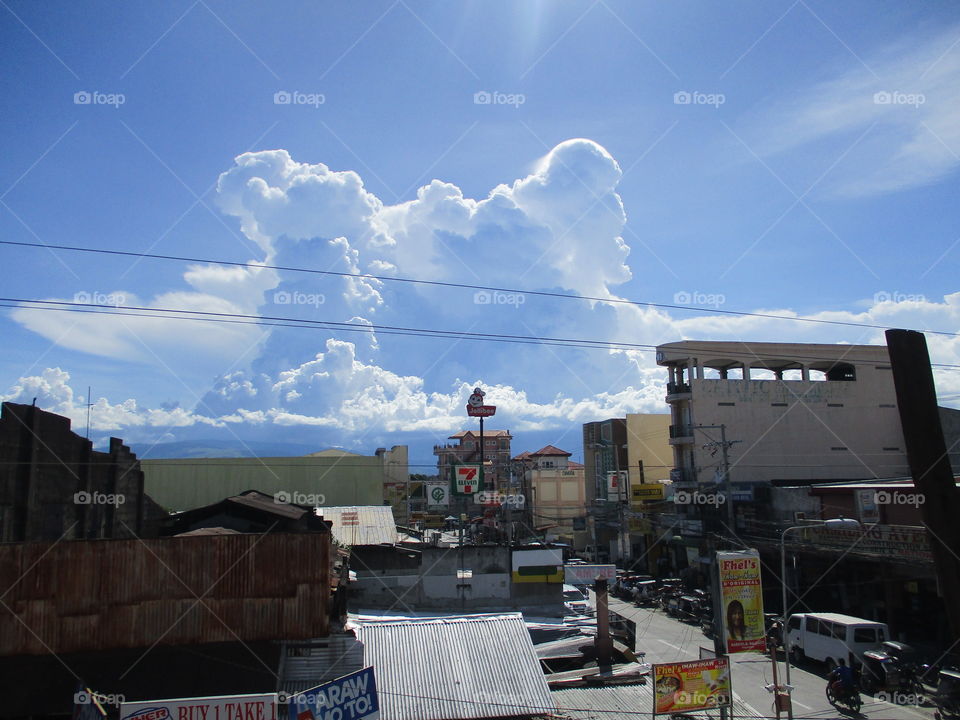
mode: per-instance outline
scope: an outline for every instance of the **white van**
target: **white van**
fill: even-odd
[[[862,665],[862,654],[867,650],[873,649],[889,638],[889,631],[886,624],[837,613],[798,613],[790,616],[787,625],[787,646],[795,664],[806,658],[825,662],[829,671],[836,667],[838,659],[844,658],[849,666]]]

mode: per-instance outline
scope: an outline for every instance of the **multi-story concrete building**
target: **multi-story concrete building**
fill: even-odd
[[[483,456],[485,480],[489,488],[499,488],[509,482],[511,455],[510,447],[512,436],[508,430],[485,430],[483,438]],[[480,435],[469,430],[456,433],[448,438],[458,442],[434,446],[433,454],[437,456],[437,465],[438,475],[441,480],[451,480],[454,466],[464,464],[479,464],[481,456]]]
[[[673,450],[669,441],[669,428],[672,417],[668,414],[626,414],[627,431],[626,436],[630,486],[669,480],[673,465]]]
[[[613,418],[602,421],[584,423],[583,428],[583,444],[585,475],[585,492],[587,503],[591,504],[599,500],[607,500],[608,474],[617,471],[626,471],[629,467],[629,458],[627,448],[627,423],[625,418]]]
[[[722,478],[721,425],[728,445],[731,482],[746,496],[753,484],[787,480],[807,481],[897,477],[909,474],[888,351],[884,346],[683,341],[658,346],[657,362],[669,370],[666,400],[671,409],[670,443],[674,450],[672,480],[683,485],[716,481]]]
[[[568,543],[579,549],[587,544],[586,521],[586,507],[583,465],[569,460],[571,453],[547,444],[544,448],[532,453],[523,453],[514,459],[526,468],[525,486],[530,490],[530,502],[534,526],[548,528],[548,538]]]

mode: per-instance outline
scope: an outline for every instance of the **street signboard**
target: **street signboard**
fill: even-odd
[[[206,720],[228,720],[232,718],[254,718],[258,720],[276,720],[277,693],[185,698],[156,700],[142,702],[122,703],[120,709],[120,719],[125,720],[198,720],[202,718]]]
[[[732,705],[732,691],[729,668],[729,658],[718,658],[653,665],[654,683],[654,714],[676,714],[728,706]]]
[[[468,416],[473,417],[489,417],[494,415],[496,411],[496,406],[488,405],[484,405],[484,399],[485,393],[477,386],[468,399],[468,403],[466,407]]]
[[[379,704],[373,666],[361,670],[308,690],[287,696],[288,720],[377,720],[379,716]]]
[[[664,499],[665,486],[661,483],[651,483],[649,484],[639,484],[631,486],[631,498],[632,504],[641,504],[648,501],[660,501]]]
[[[496,410],[496,406],[487,405],[475,406],[467,405],[466,407],[468,416],[473,417],[489,417],[495,415]]]
[[[459,494],[472,494],[480,491],[480,465],[470,464],[472,465],[461,465],[455,466],[455,492]]]
[[[629,472],[625,470],[618,471],[611,471],[607,473],[608,489],[608,500],[626,499],[629,495]]]
[[[428,507],[438,508],[443,507],[448,507],[450,502],[449,482],[439,481],[426,481],[424,485],[426,501]]]
[[[598,565],[579,564],[575,565],[564,565],[565,584],[575,585],[592,585],[598,576],[609,581],[615,580],[616,575],[616,566],[611,564],[609,565]]]
[[[728,654],[743,652],[763,652],[766,647],[766,642],[759,555],[756,550],[717,552],[719,571],[723,629]]]

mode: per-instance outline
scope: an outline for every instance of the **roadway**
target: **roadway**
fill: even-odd
[[[713,641],[703,634],[699,626],[685,623],[668,616],[660,610],[637,608],[616,598],[610,597],[610,609],[634,621],[637,627],[636,651],[645,653],[646,662],[661,663],[700,659],[700,647],[713,651]],[[769,655],[753,653],[739,653],[731,656],[731,671],[735,703],[734,718],[776,717],[773,705],[773,695],[764,688],[773,682],[772,664]],[[846,715],[833,708],[825,698],[825,671],[818,663],[808,662],[801,667],[791,667],[791,678],[795,720],[824,720],[855,717],[852,713]],[[860,715],[871,720],[933,720],[935,708],[912,703],[910,697],[898,698],[908,701],[899,705],[862,693],[863,704]],[[781,653],[778,670],[782,684],[784,666]]]

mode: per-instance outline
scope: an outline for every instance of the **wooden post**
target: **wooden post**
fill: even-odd
[[[937,575],[952,636],[949,645],[960,640],[960,532],[957,516],[960,511],[960,499],[951,468],[941,425],[929,355],[923,334],[915,331],[892,329],[885,332],[890,357],[902,429],[911,473],[915,486],[923,499],[920,509],[931,546]]]

